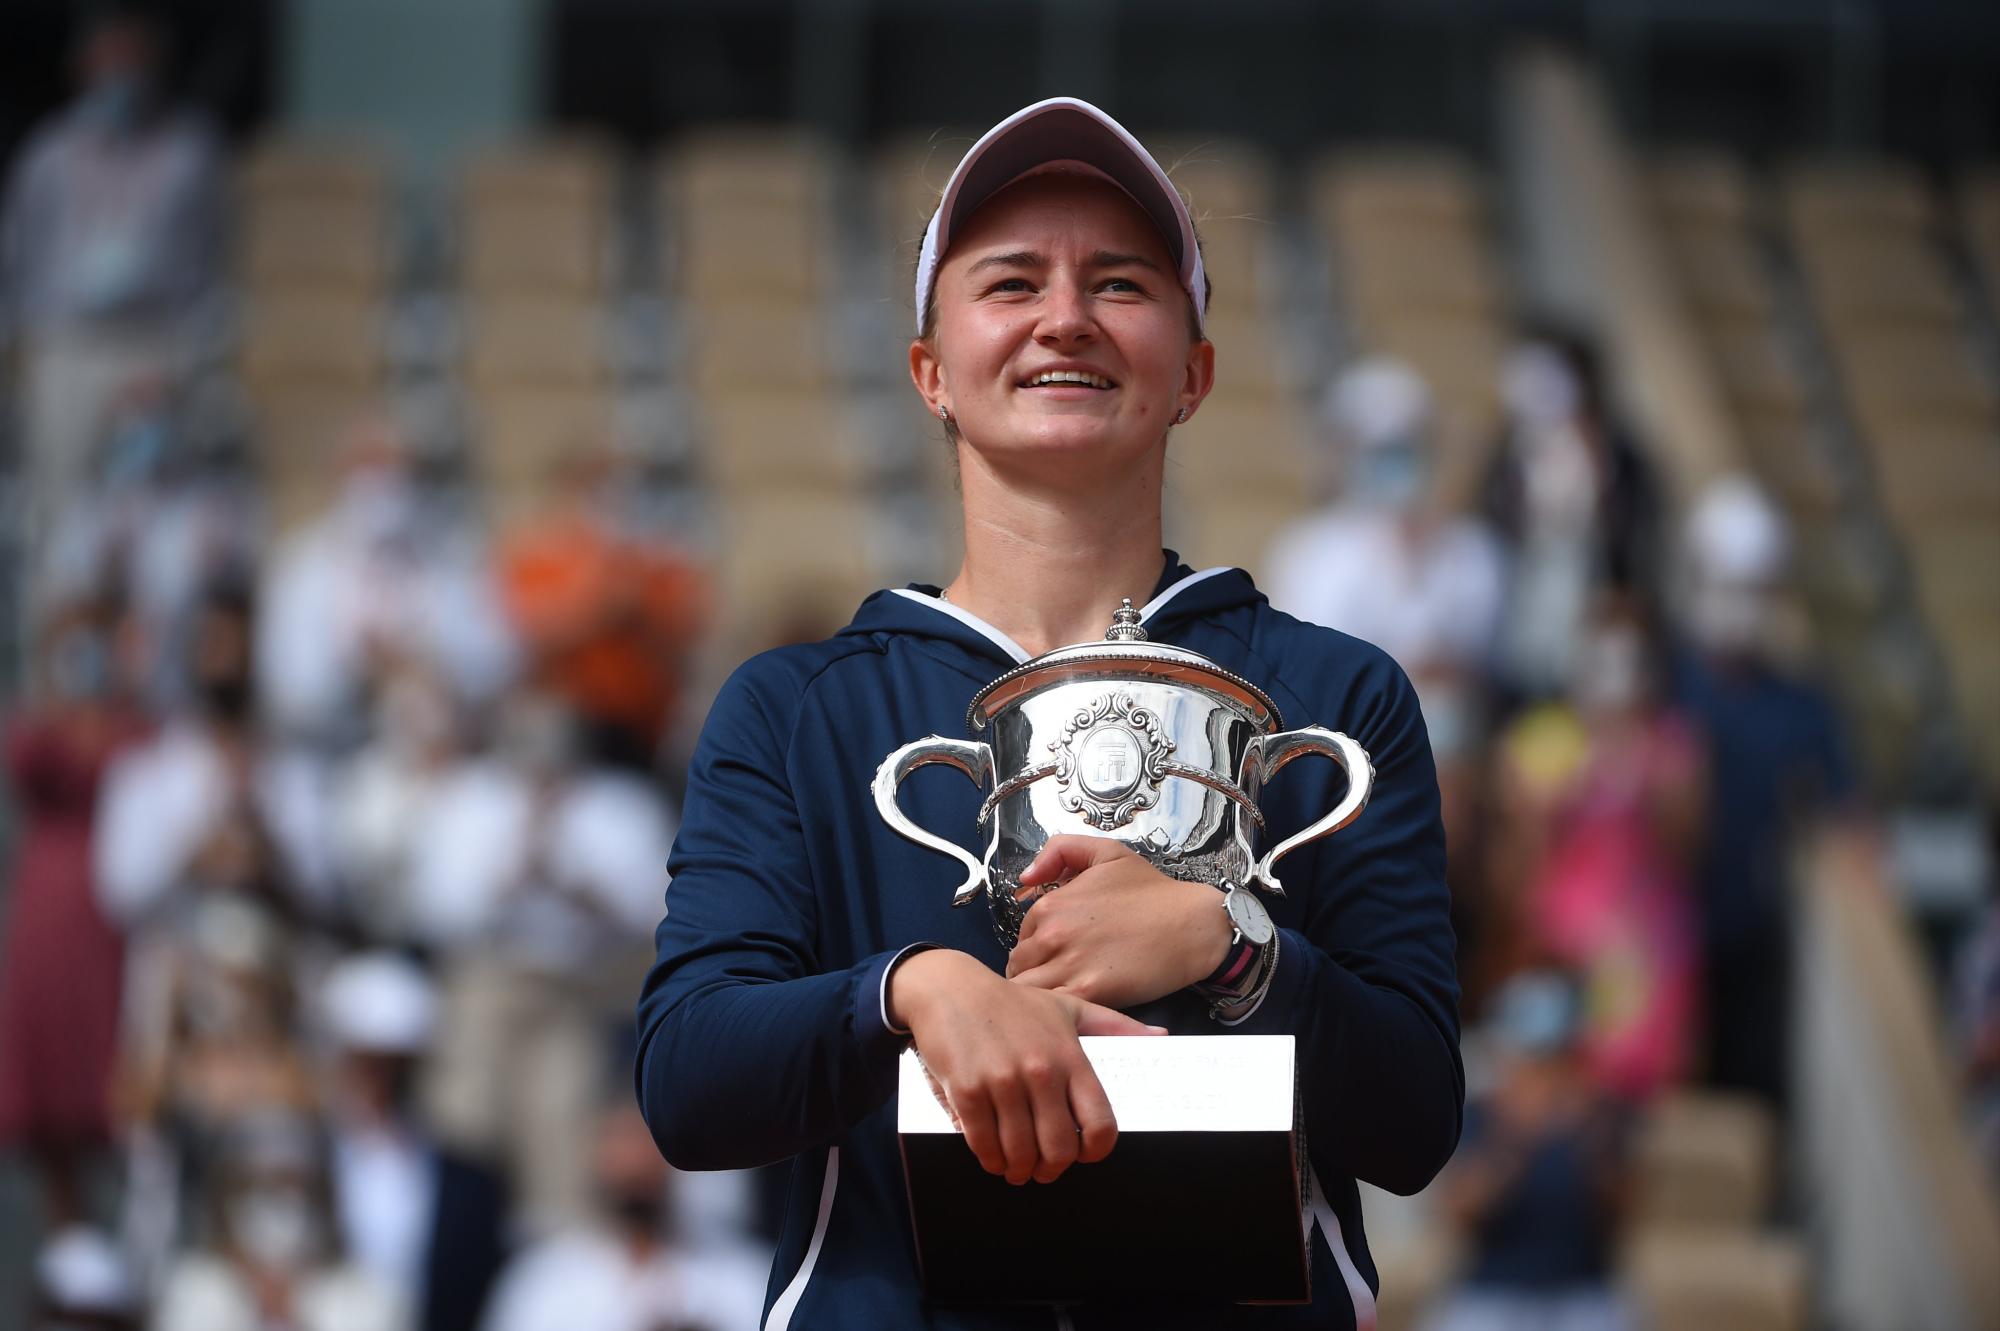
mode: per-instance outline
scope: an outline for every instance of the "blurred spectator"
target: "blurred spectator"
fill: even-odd
[[[311,1067],[297,1038],[294,937],[272,913],[252,900],[218,889],[188,902],[171,933],[154,932],[137,946],[127,988],[123,1101],[130,1124],[125,1234],[143,1270],[155,1273],[174,1244],[202,1228],[196,1207],[212,1187],[217,1148],[248,1108],[277,1107],[302,1113],[315,1109],[319,1097]]]
[[[1375,357],[1344,372],[1329,394],[1329,416],[1347,448],[1345,494],[1339,503],[1280,532],[1266,560],[1272,604],[1296,616],[1363,638],[1387,651],[1410,674],[1421,695],[1434,746],[1454,747],[1451,738],[1469,728],[1463,718],[1447,723],[1442,713],[1469,709],[1469,694],[1492,649],[1504,583],[1497,545],[1480,523],[1440,512],[1433,491],[1436,446],[1433,402],[1421,378],[1400,361]]]
[[[390,952],[352,956],[333,967],[322,988],[323,1015],[338,1061],[329,1107],[338,1227],[343,1246],[359,1265],[396,1288],[426,1331],[474,1331],[503,1257],[502,1229],[506,1218],[504,1187],[493,1171],[435,1146],[414,1110],[419,1068],[433,1041],[436,999],[428,979],[413,962]]]
[[[1418,693],[1437,769],[1447,843],[1461,851],[1475,842],[1480,747],[1484,744],[1484,685],[1499,617],[1505,577],[1499,547],[1482,522],[1442,512],[1436,490],[1437,421],[1431,394],[1417,373],[1398,360],[1378,356],[1344,371],[1328,392],[1327,421],[1346,450],[1344,495],[1339,502],[1280,531],[1265,560],[1271,603],[1290,614],[1355,635],[1384,649],[1405,669]],[[1455,929],[1470,943],[1479,918],[1464,868],[1452,875]]]
[[[1629,1191],[1630,1135],[1623,1111],[1593,1084],[1578,1049],[1578,995],[1570,977],[1551,970],[1519,974],[1494,999],[1490,1029],[1501,1062],[1493,1092],[1468,1105],[1461,1144],[1442,1182],[1445,1208],[1472,1248],[1472,1265],[1463,1285],[1427,1323],[1427,1331],[1623,1331],[1633,1321],[1612,1283],[1612,1256]]]
[[[2000,1186],[2000,902],[1991,902],[1958,960],[1956,1016],[1962,1047],[1972,1129],[1976,1146],[1996,1186]]]
[[[1650,463],[1613,416],[1597,350],[1585,337],[1551,325],[1530,328],[1504,366],[1502,388],[1509,419],[1506,437],[1487,484],[1486,509],[1511,548],[1514,563],[1500,645],[1503,680],[1517,695],[1542,699],[1561,692],[1571,676],[1571,656],[1597,591],[1607,586],[1652,598],[1658,587],[1659,488]]]
[[[81,30],[75,52],[80,94],[68,108],[34,131],[15,161],[0,219],[0,333],[10,324],[24,345],[23,407],[30,551],[38,551],[46,523],[81,492],[104,430],[106,407],[132,379],[169,373],[189,316],[214,288],[221,272],[223,189],[218,141],[205,123],[167,101],[162,84],[167,31],[151,11],[131,3],[99,5]]]
[[[242,579],[255,562],[260,506],[217,420],[200,421],[198,409],[175,395],[166,380],[150,376],[130,384],[110,406],[110,424],[88,488],[54,517],[37,576],[40,599],[115,590],[127,601],[127,630],[133,638],[133,684],[142,697],[157,706],[180,709],[190,702],[185,668],[185,637],[202,589],[222,579]]]
[[[515,648],[479,538],[418,483],[401,430],[394,422],[378,417],[357,424],[343,444],[344,481],[327,512],[279,549],[265,586],[265,612],[257,642],[257,674],[271,721],[283,735],[325,745],[357,739],[374,691],[393,668],[412,661],[437,674],[460,700],[477,703],[494,698],[513,672]]]
[[[523,1254],[504,1273],[482,1331],[567,1331],[585,1326],[595,1331],[754,1331],[760,1321],[769,1264],[747,1252],[689,1252],[673,1242],[667,1230],[669,1170],[636,1108],[621,1103],[608,1112],[595,1135],[593,1170],[596,1193],[595,1216],[587,1226],[553,1237]]]
[[[477,1153],[505,1153],[529,1230],[545,1230],[583,1215],[588,1191],[588,1136],[605,1076],[612,1017],[626,1019],[629,992],[643,974],[647,941],[662,907],[674,820],[651,783],[637,776],[580,762],[573,722],[562,702],[544,696],[520,693],[503,709],[496,751],[464,761],[439,784],[411,868],[412,909],[421,935],[445,954],[446,999],[435,1077],[438,1126],[455,1143]]]
[[[1777,511],[1749,481],[1727,480],[1702,495],[1689,515],[1685,540],[1692,580],[1686,615],[1694,650],[1679,655],[1673,689],[1682,708],[1701,728],[1712,759],[1706,842],[1700,860],[1700,900],[1710,1081],[1721,1087],[1751,1091],[1782,1109],[1788,1066],[1788,1018],[1791,990],[1788,858],[1795,835],[1811,819],[1849,804],[1856,794],[1841,731],[1829,700],[1783,665],[1784,604],[1781,595],[1789,534]]]
[[[145,927],[209,888],[255,896],[283,916],[326,911],[332,907],[333,882],[323,825],[321,781],[314,765],[301,757],[267,751],[256,723],[256,691],[252,674],[253,604],[245,588],[224,582],[205,590],[189,628],[188,668],[195,709],[171,721],[153,741],[127,755],[110,773],[95,845],[99,887],[107,909],[127,928]]]
[[[141,1296],[125,1257],[114,1242],[98,1230],[77,1226],[59,1231],[42,1248],[36,1260],[36,1304],[28,1331],[138,1331]]]
[[[300,765],[266,751],[255,725],[250,665],[251,603],[243,588],[225,584],[205,591],[193,620],[188,671],[200,708],[170,721],[155,738],[125,754],[110,770],[95,834],[94,862],[101,905],[129,933],[121,1037],[121,1098],[132,1127],[127,1223],[141,1268],[151,1273],[185,1225],[187,1208],[202,1186],[215,1139],[246,1102],[309,1106],[316,1097],[309,1069],[296,1042],[294,973],[313,964],[296,926],[329,905],[324,852],[315,847],[320,791]]]
[[[212,1200],[212,1241],[177,1259],[166,1276],[152,1324],[153,1331],[261,1331],[281,1327],[291,1331],[407,1331],[415,1324],[391,1285],[342,1258],[332,1218],[323,1143],[308,1119],[279,1111],[246,1114],[223,1140]]]
[[[1533,955],[1552,957],[1578,973],[1585,989],[1580,1044],[1585,1063],[1600,1086],[1631,1101],[1644,1101],[1686,1073],[1696,1032],[1696,942],[1690,864],[1697,847],[1705,796],[1700,744],[1692,727],[1661,701],[1660,658],[1645,622],[1629,599],[1607,601],[1585,632],[1568,703],[1547,703],[1520,716],[1504,737],[1498,754],[1500,815],[1496,836],[1501,873],[1526,877],[1525,886],[1501,894],[1523,904],[1527,918],[1509,932]]]
[[[701,571],[654,536],[619,515],[619,501],[634,483],[629,468],[607,450],[583,450],[557,464],[554,493],[544,511],[506,541],[499,561],[506,602],[525,649],[531,678],[541,687],[569,701],[583,726],[589,750],[603,760],[650,770],[679,703],[685,669],[705,617],[705,587]]]
[[[414,663],[392,672],[376,695],[372,740],[343,764],[334,781],[330,817],[333,854],[361,931],[373,941],[394,944],[418,942],[411,875],[419,841],[427,835],[434,796],[460,759],[459,719],[453,698],[436,677]]]
[[[32,701],[6,723],[3,756],[21,822],[6,904],[4,942],[0,944],[0,1150],[25,1149],[39,1176],[51,1229],[81,1222],[83,1174],[88,1161],[111,1143],[111,1077],[116,1049],[123,943],[96,903],[91,862],[92,827],[104,773],[120,752],[140,737],[141,722],[122,694],[109,617],[101,608],[84,602],[54,615],[44,634]]]

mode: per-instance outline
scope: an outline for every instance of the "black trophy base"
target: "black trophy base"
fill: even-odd
[[[1171,1096],[1176,1079],[1207,1076],[1198,1061],[1145,1069],[1142,1084],[1116,1076],[1099,1053],[1092,1053],[1122,1126],[1114,1151],[1103,1162],[1072,1166],[1055,1183],[1014,1186],[984,1171],[956,1131],[911,1131],[907,1114],[901,1141],[923,1284],[927,1297],[943,1302],[1060,1303],[1177,1299],[1242,1303],[1300,1303],[1311,1298],[1300,1189],[1301,1167],[1287,1044],[1282,1110],[1272,1104],[1244,1115],[1206,1105],[1202,1116],[1223,1121],[1224,1130],[1185,1130],[1186,1115],[1164,1115],[1171,1127],[1150,1128],[1131,1102],[1136,1091]],[[1232,1088],[1246,1102],[1280,1093],[1268,1082]],[[1219,1053],[1236,1039],[1189,1037],[1188,1043]],[[1135,1037],[1117,1042],[1119,1054],[1141,1052],[1129,1046],[1165,1044]],[[1212,1102],[1216,1087],[1201,1090]]]

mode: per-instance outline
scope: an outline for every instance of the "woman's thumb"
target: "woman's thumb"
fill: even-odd
[[[1113,1009],[1078,999],[1077,1030],[1078,1035],[1131,1036],[1161,1036],[1169,1033],[1166,1027],[1149,1025]]]

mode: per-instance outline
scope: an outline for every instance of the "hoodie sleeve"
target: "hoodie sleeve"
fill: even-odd
[[[681,826],[670,857],[666,917],[656,931],[657,955],[639,1000],[636,1078],[641,1108],[665,1157],[679,1169],[722,1169],[768,1164],[835,1137],[883,1103],[892,1091],[902,1038],[888,1028],[880,999],[886,975],[902,952],[886,952],[844,969],[823,973],[816,956],[817,918],[814,878],[788,773],[785,734],[775,690],[759,691],[755,662],[732,677],[711,710],[691,766]]]
[[[1369,751],[1377,775],[1368,808],[1349,828],[1289,855],[1277,868],[1299,917],[1285,911],[1278,966],[1263,1004],[1234,1028],[1242,1033],[1293,1034],[1298,1038],[1308,1141],[1319,1164],[1406,1196],[1422,1189],[1448,1161],[1459,1137],[1464,1096],[1454,942],[1444,872],[1444,841],[1435,769],[1417,698],[1405,674],[1387,656],[1369,647],[1370,658],[1325,723],[1346,730]],[[1305,758],[1274,778],[1270,793],[1282,799],[1288,782],[1307,782]],[[1323,788],[1338,792],[1337,777]]]

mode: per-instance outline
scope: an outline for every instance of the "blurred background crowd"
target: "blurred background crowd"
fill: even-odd
[[[0,1331],[154,1327],[169,1331],[730,1331],[757,1323],[777,1173],[670,1177],[631,1106],[631,1006],[662,905],[681,775],[708,696],[748,652],[832,631],[873,588],[949,576],[957,537],[950,454],[902,377],[909,264],[936,188],[982,124],[1055,91],[1093,98],[1141,134],[1193,199],[1213,279],[1218,389],[1169,454],[1169,540],[1192,566],[1247,566],[1279,607],[1381,644],[1416,680],[1440,770],[1465,1000],[1469,1109],[1458,1159],[1421,1197],[1368,1196],[1385,1328],[1965,1328],[2000,1325],[2000,933],[1994,842],[2000,730],[2000,15],[1973,5],[1540,1],[1475,4],[909,3],[905,0],[253,0],[85,5],[15,3],[0,64],[0,669],[6,789],[0,923]]]

